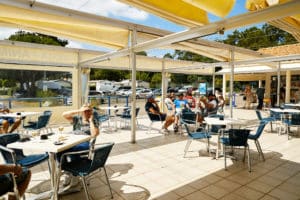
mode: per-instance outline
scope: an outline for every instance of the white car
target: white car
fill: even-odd
[[[190,85],[187,86],[184,86],[177,91],[180,93],[184,93],[188,91],[188,89],[192,89],[194,87]]]
[[[136,98],[145,98],[149,95],[152,95],[153,93],[151,89],[143,89],[136,92]]]

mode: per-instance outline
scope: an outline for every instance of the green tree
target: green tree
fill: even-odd
[[[154,73],[151,79],[150,86],[150,87],[154,88],[157,87],[157,88],[161,87],[161,80],[162,82],[161,77],[161,73]]]
[[[265,24],[261,27],[263,28],[251,27],[242,31],[235,30],[232,34],[229,34],[225,40],[218,42],[221,42],[232,45],[242,47],[256,51],[261,48],[271,47],[281,45],[296,43],[296,41],[294,37],[290,34],[269,24]]]
[[[50,45],[62,46],[66,46],[68,43],[68,41],[66,40],[62,40],[56,37],[37,33],[27,32],[23,31],[19,31],[12,35],[8,38],[8,39],[12,41],[19,41],[31,43],[45,44]]]

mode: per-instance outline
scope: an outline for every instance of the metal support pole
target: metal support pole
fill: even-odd
[[[280,106],[280,85],[281,81],[280,78],[281,64],[282,63],[278,62],[277,73],[277,104],[275,105]]]
[[[231,48],[230,53],[230,67],[231,71],[230,78],[230,99],[229,97],[230,105],[229,103],[230,107],[230,117],[233,117],[233,107],[232,103],[233,97],[232,99],[233,89],[234,71],[234,52]]]
[[[132,86],[131,105],[131,143],[135,143],[136,141],[136,55],[133,49],[131,49],[130,52],[130,65],[132,72],[131,78],[132,82]],[[135,46],[137,41],[136,40],[136,30],[135,28],[132,32],[131,30],[131,47]]]
[[[165,75],[167,75],[165,71],[165,63],[166,62],[162,61],[162,76],[161,83],[162,87],[160,88],[162,88],[161,103],[160,101],[161,109],[164,113],[165,111],[164,102],[167,94],[168,80],[167,76]]]

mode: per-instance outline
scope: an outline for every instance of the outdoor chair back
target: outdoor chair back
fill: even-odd
[[[0,135],[0,150],[4,160],[7,164],[15,164],[20,165],[23,167],[27,167],[29,168],[37,165],[44,161],[48,160],[48,154],[38,154],[24,155],[23,151],[18,149],[11,149],[7,148],[7,145],[11,143],[16,142],[20,140],[20,135],[16,133],[10,133],[12,134],[8,134]]]
[[[227,147],[239,147],[243,146],[244,148],[244,156],[243,160],[245,160],[246,149],[247,149],[248,165],[248,171],[251,172],[251,166],[250,151],[248,143],[248,138],[250,130],[246,129],[229,129],[228,132],[228,137],[222,137],[221,140],[222,145],[223,143],[223,148],[224,160],[225,170],[227,170],[227,163],[226,158],[227,160],[227,155],[226,153]]]
[[[261,146],[258,140],[259,138],[262,134],[266,125],[269,122],[267,121],[261,120],[258,127],[257,128],[255,134],[249,134],[248,139],[253,140],[255,143],[257,149],[260,156],[262,157],[263,161],[265,161],[264,154],[263,154]]]
[[[185,128],[188,135],[188,139],[184,150],[184,156],[182,157],[185,157],[191,144],[193,140],[199,140],[203,139],[207,140],[207,152],[209,152],[210,146],[210,140],[211,136],[210,135],[204,128],[200,130],[200,129],[195,132],[191,132],[189,128],[189,124],[187,123],[181,119],[181,123]]]
[[[88,186],[86,183],[86,177],[90,175],[97,170],[99,170],[103,169],[105,173],[106,179],[108,185],[110,190],[111,198],[113,198],[113,196],[111,188],[105,167],[106,162],[114,144],[115,143],[107,143],[109,144],[104,144],[99,147],[95,147],[90,153],[90,150],[78,152],[68,152],[62,155],[61,162],[61,170],[63,170],[69,172],[74,176],[78,176],[81,177],[81,178],[84,188],[86,196],[86,199],[91,199],[88,190]],[[69,163],[66,158],[64,157],[70,155],[81,155],[80,159],[72,159]]]
[[[47,112],[39,116],[37,121],[36,122],[32,122],[28,125],[23,125],[23,127],[25,131],[25,132],[34,131],[32,130],[37,130],[39,132],[44,129],[46,129],[47,132],[48,130],[46,128],[50,120],[50,118],[52,114],[52,112]]]

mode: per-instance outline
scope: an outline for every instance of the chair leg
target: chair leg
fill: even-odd
[[[151,131],[153,122],[151,120],[151,122],[148,129],[148,133],[152,132]]]
[[[243,158],[243,162],[245,162],[246,151],[246,147],[244,147],[244,153]]]
[[[265,160],[264,155],[261,148],[260,144],[258,140],[255,140],[255,143],[259,154],[262,158],[264,162]]]
[[[207,151],[209,154],[210,157],[210,140],[211,139],[207,138]]]
[[[226,171],[227,169],[226,156],[226,149],[225,145],[223,145],[223,149],[224,161],[224,167]]]
[[[247,154],[248,158],[248,171],[251,172],[251,164],[250,151],[249,145],[247,145],[247,149],[248,155]],[[245,148],[246,148],[246,147],[245,146]]]
[[[108,177],[105,167],[103,167],[105,174],[107,183],[110,190],[111,198],[112,200],[113,198],[113,196],[112,191]]]
[[[90,200],[90,198],[87,186],[86,182],[85,177],[81,177],[85,192],[86,198],[88,200]]]
[[[184,152],[184,156],[182,157],[185,157],[187,152],[189,148],[191,143],[192,143],[192,139],[188,139],[188,140],[185,147]]]

